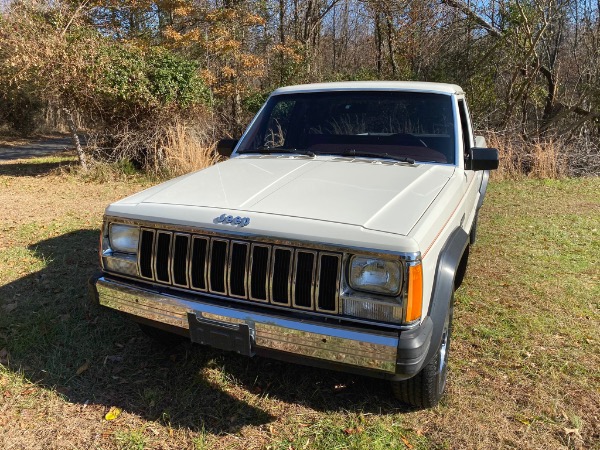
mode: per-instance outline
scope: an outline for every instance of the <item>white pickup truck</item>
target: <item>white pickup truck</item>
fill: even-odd
[[[106,210],[100,245],[102,272],[90,281],[98,304],[124,312],[138,322],[146,333],[163,340],[184,336],[197,343],[250,356],[259,355],[390,380],[397,399],[416,407],[431,407],[439,401],[446,384],[454,292],[464,278],[470,246],[475,242],[478,214],[486,192],[489,170],[498,167],[498,151],[486,148],[484,139],[474,137],[464,93],[457,85],[413,82],[342,82],[285,87],[274,91],[239,140],[221,140],[218,145],[219,153],[230,158],[209,168],[174,179],[109,205]]]

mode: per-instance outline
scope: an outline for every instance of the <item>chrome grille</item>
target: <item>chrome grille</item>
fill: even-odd
[[[138,255],[139,272],[143,278],[163,284],[251,301],[291,307],[297,309],[330,313],[339,313],[338,301],[342,255],[336,253],[264,243],[255,243],[243,240],[142,228]]]

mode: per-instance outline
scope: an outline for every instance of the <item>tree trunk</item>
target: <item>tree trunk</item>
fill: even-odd
[[[376,54],[376,69],[378,78],[380,78],[382,73],[382,56],[383,52],[382,48],[383,44],[381,25],[380,21],[381,21],[380,13],[377,11],[375,14],[375,26],[376,34],[375,32]]]
[[[67,124],[71,133],[71,137],[74,145],[77,151],[78,156],[80,164],[83,170],[87,172],[88,168],[87,159],[82,147],[80,141],[77,131],[78,131],[74,120],[72,112],[66,108],[62,108],[62,109],[66,116]]]
[[[393,35],[394,31],[390,16],[386,16],[387,28],[388,47],[390,62],[394,79],[396,79],[398,68],[395,55],[395,47],[394,42],[395,40]]]

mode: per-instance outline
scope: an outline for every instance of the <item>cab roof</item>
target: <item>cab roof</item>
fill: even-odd
[[[453,84],[426,82],[402,81],[351,81],[349,82],[342,82],[320,83],[308,84],[283,87],[274,91],[272,95],[296,93],[322,92],[327,91],[369,91],[367,90],[390,91],[394,90],[401,91],[405,91],[435,93],[452,94],[461,95],[465,93],[460,86]]]

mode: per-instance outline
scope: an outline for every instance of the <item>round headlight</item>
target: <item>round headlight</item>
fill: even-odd
[[[139,228],[134,226],[114,223],[110,225],[109,232],[110,246],[113,251],[127,253],[137,253],[139,238]]]
[[[368,257],[354,256],[350,262],[350,272],[349,281],[350,285],[353,289],[387,295],[398,295],[402,284],[402,279],[401,266],[398,261],[394,261]]]

